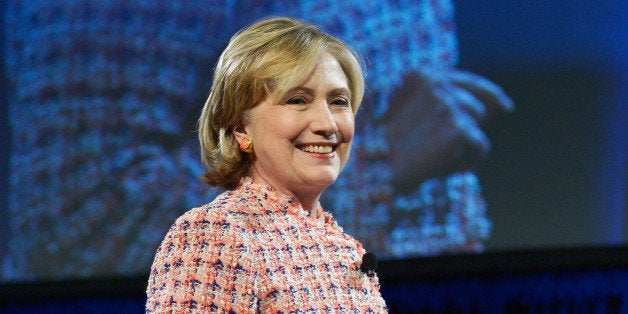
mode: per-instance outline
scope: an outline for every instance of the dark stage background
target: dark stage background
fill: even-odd
[[[383,263],[380,274],[389,304],[400,304],[399,310],[412,308],[408,300],[422,302],[424,312],[470,308],[480,311],[498,308],[524,313],[588,308],[608,312],[626,311],[625,269],[628,265],[624,247],[628,244],[628,217],[626,197],[628,178],[628,86],[628,4],[624,1],[455,1],[460,68],[486,76],[500,85],[516,102],[516,111],[499,117],[486,128],[494,148],[477,170],[492,226],[484,254],[425,257],[409,256],[407,260],[396,259]],[[58,297],[64,301],[51,300],[40,304],[39,311],[59,305],[62,311],[117,307],[128,309],[141,306],[143,284],[149,265],[145,265],[145,271],[124,272],[124,268],[112,267],[113,273],[92,277],[92,273],[78,270],[74,275],[59,277],[52,273],[47,276],[15,276],[5,262],[1,273],[3,300]],[[0,40],[1,77],[0,101],[0,216],[9,218],[10,187],[11,176],[30,175],[10,173],[11,151],[20,145],[19,140],[12,136],[9,102],[10,85],[7,77],[6,44],[7,33],[3,30]],[[487,296],[495,295],[511,283],[521,288],[499,296],[512,299],[498,304],[497,298],[485,308],[476,304],[488,303],[476,292],[456,302],[456,292],[480,291]],[[0,260],[7,260],[12,236],[10,219],[1,219],[0,224]],[[155,236],[138,246],[138,250],[154,251],[161,236]],[[535,309],[533,300],[542,299],[540,291],[553,291],[559,302],[544,298]],[[98,296],[76,306],[74,296],[91,292]],[[7,4],[2,2],[0,12],[6,20]],[[417,295],[439,296],[431,300],[416,299]],[[43,183],[32,177],[31,185],[35,189]],[[6,308],[19,313],[20,306],[13,304]],[[568,303],[584,295],[583,303]],[[172,220],[176,215],[163,215],[162,219]],[[579,290],[580,295],[570,290],[569,284]],[[403,275],[396,272],[400,269],[408,269]],[[196,116],[191,116],[189,124],[194,124]],[[189,133],[189,139],[195,140],[195,134]]]
[[[616,1],[595,2],[577,1],[568,4],[558,1],[505,2],[483,1],[459,1],[457,13],[462,67],[486,74],[501,84],[518,105],[515,113],[498,121],[489,131],[495,147],[480,171],[495,227],[489,243],[490,248],[508,248],[624,244],[628,238],[626,205],[627,177],[628,101],[626,97],[627,38],[626,5]]]

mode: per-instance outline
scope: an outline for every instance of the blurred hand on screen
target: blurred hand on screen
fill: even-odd
[[[427,70],[420,73],[412,73],[405,76],[403,84],[396,92],[391,101],[388,113],[384,120],[388,129],[387,137],[390,148],[393,171],[393,183],[397,191],[403,192],[411,189],[429,178],[443,176],[456,171],[468,170],[485,157],[490,150],[491,144],[482,127],[484,123],[497,114],[512,111],[515,105],[499,86],[487,79],[473,73],[452,69],[450,70]]]

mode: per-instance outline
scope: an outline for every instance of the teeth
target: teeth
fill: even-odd
[[[302,146],[302,150],[307,152],[318,153],[322,153],[324,154],[331,153],[333,150],[332,146],[320,146],[308,145],[303,147]]]

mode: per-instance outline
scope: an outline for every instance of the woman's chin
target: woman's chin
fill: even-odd
[[[309,176],[302,181],[304,181],[308,184],[314,187],[317,187],[321,189],[321,191],[325,189],[330,185],[334,183],[338,177],[338,173],[325,173],[321,171],[314,176]]]

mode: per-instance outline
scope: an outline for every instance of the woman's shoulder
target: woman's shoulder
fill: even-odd
[[[247,224],[248,217],[251,216],[251,204],[236,190],[231,190],[222,193],[209,203],[189,210],[180,216],[171,228],[180,231],[215,231],[222,228],[242,227]]]

